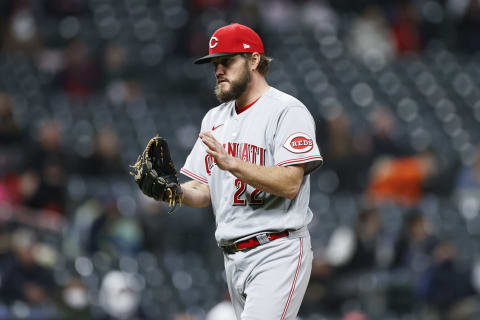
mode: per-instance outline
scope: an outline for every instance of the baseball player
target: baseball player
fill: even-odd
[[[180,172],[193,180],[182,184],[183,203],[193,207],[204,207],[212,205],[216,221],[215,237],[224,254],[224,261],[228,286],[237,319],[241,320],[266,319],[296,319],[311,274],[312,252],[307,224],[312,220],[312,213],[308,206],[309,202],[310,184],[309,174],[321,165],[322,159],[315,138],[315,126],[313,118],[307,109],[299,100],[268,85],[265,78],[271,59],[264,56],[264,47],[261,39],[255,31],[243,25],[231,24],[217,30],[209,40],[209,55],[196,60],[195,64],[212,63],[216,79],[215,94],[221,104],[208,112],[203,119],[199,137]]]

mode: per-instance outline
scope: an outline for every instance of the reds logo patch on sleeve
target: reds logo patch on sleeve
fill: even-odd
[[[283,145],[284,148],[293,153],[305,153],[313,149],[314,143],[313,144],[313,139],[308,135],[304,133],[298,132],[293,134],[288,137]]]

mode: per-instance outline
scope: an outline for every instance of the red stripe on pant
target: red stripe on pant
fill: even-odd
[[[301,265],[303,252],[303,238],[299,238],[300,242],[300,251],[296,270],[292,284],[288,298],[281,317],[281,320],[284,320],[294,291],[296,282]]]

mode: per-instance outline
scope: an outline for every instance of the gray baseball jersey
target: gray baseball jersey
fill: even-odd
[[[297,230],[307,225],[312,220],[312,213],[308,206],[310,193],[310,173],[321,165],[322,159],[316,142],[314,120],[306,107],[297,99],[272,87],[254,103],[237,112],[233,101],[222,104],[210,110],[205,116],[201,125],[201,131],[210,131],[217,140],[223,144],[228,154],[259,166],[286,166],[296,164],[307,163],[305,173],[300,190],[293,200],[263,192],[246,184],[229,172],[218,168],[213,158],[205,152],[206,147],[200,139],[197,140],[181,171],[185,175],[199,182],[208,184],[211,194],[211,201],[217,225],[215,236],[219,245],[247,236],[267,231]]]

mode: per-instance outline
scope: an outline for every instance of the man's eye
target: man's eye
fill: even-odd
[[[220,59],[215,62],[214,61],[214,65],[215,67],[219,65],[227,66],[231,63],[233,59],[232,57],[230,57],[226,58]]]

